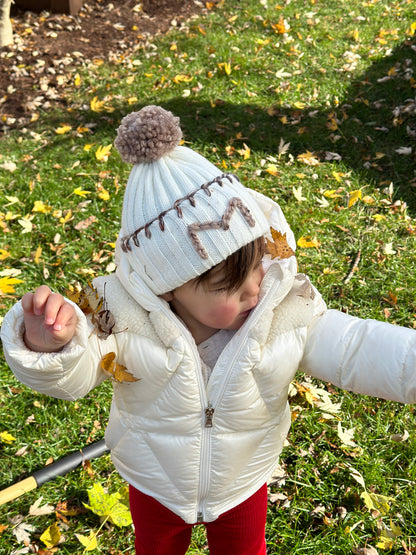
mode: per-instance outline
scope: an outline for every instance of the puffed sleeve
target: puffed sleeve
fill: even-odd
[[[307,341],[300,369],[313,376],[332,383],[338,387],[358,393],[405,403],[414,403],[416,399],[416,330],[406,328],[374,320],[365,320],[345,314],[336,310],[328,310],[322,316],[315,319],[309,329]]]
[[[11,369],[19,381],[37,391],[53,397],[70,400],[74,400],[83,397],[92,389],[101,383],[107,376],[101,369],[99,363],[103,355],[110,351],[115,350],[114,339],[110,337],[103,348],[102,343],[93,332],[92,326],[80,309],[74,304],[77,313],[78,321],[74,337],[61,351],[52,353],[34,352],[27,348],[23,339],[24,327],[22,303],[18,302],[6,315],[1,328],[1,336],[5,358]]]

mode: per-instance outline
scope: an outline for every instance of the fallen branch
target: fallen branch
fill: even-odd
[[[346,277],[343,280],[344,284],[349,282],[357,268],[361,257],[361,250],[358,250],[357,254],[354,260],[350,270]]]

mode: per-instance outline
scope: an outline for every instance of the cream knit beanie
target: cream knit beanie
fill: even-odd
[[[128,267],[139,276],[157,296],[168,292],[197,277],[224,260],[243,246],[264,235],[270,230],[267,220],[250,191],[244,187],[233,174],[224,174],[215,166],[196,152],[184,146],[179,146],[182,136],[178,117],[158,106],[147,106],[139,111],[131,113],[122,120],[115,143],[123,161],[134,164],[128,181],[124,199],[121,229],[118,242],[118,254],[121,266]]]

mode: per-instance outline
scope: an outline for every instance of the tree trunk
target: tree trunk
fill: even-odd
[[[0,48],[9,45],[13,42],[13,34],[12,27],[10,19],[10,8],[12,0],[0,0]]]

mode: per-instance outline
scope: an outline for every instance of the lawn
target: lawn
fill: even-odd
[[[221,1],[217,4],[206,2],[207,13],[168,33],[139,43],[132,53],[70,69],[64,108],[38,109],[32,123],[23,129],[11,129],[1,138],[0,159],[0,299],[1,317],[26,292],[45,282],[60,292],[114,270],[113,252],[119,226],[123,191],[129,171],[112,145],[120,117],[147,104],[159,104],[180,116],[186,143],[224,169],[238,174],[243,183],[274,198],[282,207],[297,237],[299,270],[309,275],[330,306],[358,316],[416,328],[415,271],[416,224],[416,14],[411,0],[286,1],[279,4],[262,0]],[[291,392],[293,425],[270,491],[266,542],[270,554],[410,554],[416,550],[415,435],[414,407],[350,394],[298,375]],[[133,535],[130,525],[121,527],[89,510],[88,490],[103,484],[109,495],[124,491],[124,486],[107,454],[62,477],[0,507],[0,553],[82,553],[85,537],[96,534],[99,551],[106,554],[133,553]],[[70,403],[45,397],[17,383],[2,357],[0,361],[0,487],[6,487],[56,459],[103,437],[111,396],[111,382],[106,382],[85,399]],[[207,553],[203,528],[196,528],[189,554]]]

